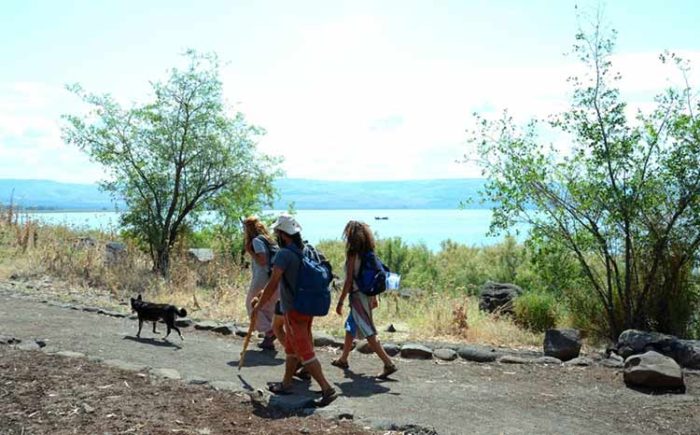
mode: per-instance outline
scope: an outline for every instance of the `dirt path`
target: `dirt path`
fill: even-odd
[[[700,433],[700,376],[687,375],[688,394],[651,396],[625,388],[619,371],[598,366],[587,367],[481,364],[459,361],[444,363],[397,359],[399,370],[394,381],[378,382],[371,376],[381,368],[377,358],[354,353],[350,361],[353,372],[344,373],[328,364],[335,354],[328,349],[317,352],[328,378],[343,394],[332,406],[318,412],[325,416],[351,415],[362,425],[385,428],[393,424],[434,428],[439,434],[522,434],[545,433],[577,434],[646,433]],[[246,359],[246,367],[239,373],[236,368],[243,340],[230,336],[225,337],[184,329],[185,343],[174,338],[170,343],[150,339],[153,335],[145,329],[141,341],[134,339],[137,322],[51,306],[0,293],[0,335],[10,335],[24,340],[39,339],[46,342],[46,350],[70,350],[103,360],[117,359],[152,368],[169,368],[177,370],[184,380],[197,380],[233,390],[263,389],[267,381],[279,380],[283,370],[283,355],[252,351]],[[295,385],[296,395],[273,397],[270,403],[276,407],[301,407],[313,397],[317,386],[300,382]]]

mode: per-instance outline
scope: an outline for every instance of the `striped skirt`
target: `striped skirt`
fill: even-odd
[[[370,297],[359,291],[355,291],[349,294],[350,312],[345,323],[345,330],[358,339],[368,338],[377,334],[375,326],[372,317],[372,311],[370,303]]]

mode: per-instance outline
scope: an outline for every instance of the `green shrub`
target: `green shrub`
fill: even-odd
[[[559,315],[559,308],[556,300],[552,294],[539,291],[531,291],[525,293],[515,300],[514,306],[515,318],[517,323],[529,329],[537,332],[541,332],[556,326]]]

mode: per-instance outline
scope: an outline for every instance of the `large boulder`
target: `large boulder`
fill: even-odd
[[[127,249],[125,244],[120,242],[108,242],[105,246],[105,255],[104,260],[107,266],[113,266],[118,264],[125,260],[127,253]]]
[[[523,290],[516,285],[503,283],[487,282],[482,287],[480,293],[480,298],[479,307],[482,311],[491,312],[499,311],[505,313],[513,313],[513,301],[522,294]]]
[[[681,367],[671,358],[654,351],[650,351],[643,354],[630,356],[626,359],[624,367],[624,381],[629,386],[634,386],[646,388],[654,390],[675,390],[685,392],[685,386]]]
[[[214,252],[212,249],[198,248],[192,248],[188,250],[188,258],[198,263],[206,263],[212,261],[214,258]]]
[[[627,330],[620,334],[616,344],[612,350],[616,353],[624,358],[634,355],[641,354],[651,350],[674,359],[680,366],[688,368],[700,369],[700,342],[689,340],[681,340],[674,336],[653,332],[648,332],[636,330]]]
[[[543,345],[545,356],[553,357],[563,361],[567,361],[578,357],[582,345],[580,333],[577,329],[551,329],[546,331]]]

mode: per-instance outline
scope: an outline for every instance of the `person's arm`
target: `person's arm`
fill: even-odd
[[[336,307],[336,311],[338,315],[342,315],[342,307],[346,298],[347,294],[351,291],[353,284],[355,264],[355,256],[351,254],[346,262],[346,268],[344,285]]]
[[[254,301],[254,310],[260,309],[258,308],[264,305],[274,294],[278,287],[283,274],[284,270],[278,266],[273,266],[272,273],[268,282],[262,291],[259,297],[256,297]]]

